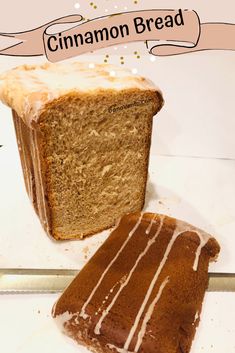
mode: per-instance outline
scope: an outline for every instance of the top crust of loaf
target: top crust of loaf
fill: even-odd
[[[41,65],[23,65],[11,70],[0,76],[0,99],[7,105],[17,112],[18,116],[20,116],[29,127],[33,121],[37,121],[38,117],[48,103],[64,95],[76,92],[83,93],[95,94],[102,90],[115,90],[120,91],[128,89],[134,89],[156,91],[161,97],[161,93],[151,81],[140,76],[132,74],[129,70],[106,64],[93,64],[78,62],[67,62],[54,64],[48,63]]]

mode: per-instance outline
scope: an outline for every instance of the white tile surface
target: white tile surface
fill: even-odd
[[[51,308],[59,295],[55,294],[53,295],[2,295],[0,302],[1,322],[0,320],[1,340],[1,351],[5,353],[52,353],[56,352],[61,353],[90,353],[84,348],[77,345],[72,340],[61,334],[51,317]],[[235,353],[235,328],[234,324],[235,318],[235,312],[233,309],[235,306],[235,293],[206,293],[200,325],[193,343],[191,353],[219,353],[223,352],[230,353]]]

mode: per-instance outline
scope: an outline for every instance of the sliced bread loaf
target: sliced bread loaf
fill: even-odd
[[[24,66],[11,70],[1,77],[0,96],[3,102],[12,108],[15,127],[27,191],[40,218],[42,224],[47,233],[56,239],[65,239],[82,238],[112,226],[119,217],[127,213],[141,210],[144,203],[153,117],[162,106],[163,102],[161,93],[151,82],[126,70],[108,65],[93,65],[86,63],[70,62],[65,64],[46,64],[39,66]]]

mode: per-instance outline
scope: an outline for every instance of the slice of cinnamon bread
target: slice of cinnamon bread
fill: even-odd
[[[141,210],[144,204],[152,124],[152,118],[162,106],[163,102],[161,93],[151,82],[126,70],[107,65],[93,65],[86,63],[70,63],[64,64],[47,64],[40,66],[23,66],[10,71],[1,77],[0,94],[1,100],[12,108],[18,143],[27,191],[39,216],[44,229],[56,239],[82,238],[112,226],[117,219],[125,213]]]
[[[208,283],[208,264],[217,257],[220,249],[216,240],[205,232],[187,223],[163,215],[147,213],[143,214],[135,213],[123,217],[118,226],[81,271],[59,299],[53,309],[53,315],[65,333],[94,352],[101,353],[188,353],[190,349],[200,318],[202,303]]]

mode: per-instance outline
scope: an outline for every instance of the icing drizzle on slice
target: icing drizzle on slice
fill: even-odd
[[[162,260],[161,261],[153,278],[149,286],[148,290],[137,315],[135,319],[134,323],[130,331],[124,346],[124,350],[128,350],[130,344],[137,328],[140,321],[142,315],[146,307],[148,301],[151,295],[155,285],[162,270],[168,258],[168,256],[172,248],[175,241],[178,237],[180,235],[181,235],[187,231],[188,230],[183,230],[183,231],[176,226],[172,237],[167,247]]]
[[[152,316],[155,306],[161,297],[163,291],[165,287],[169,281],[169,276],[165,278],[165,279],[160,286],[159,290],[156,296],[150,305],[144,317],[138,336],[137,342],[135,347],[134,352],[138,352],[139,349],[142,343],[143,338],[146,332],[147,325]]]
[[[149,225],[145,232],[147,234],[149,234],[153,225],[153,223],[156,223],[156,220],[157,214],[153,214],[155,215],[153,216]]]
[[[197,234],[200,240],[200,242],[195,254],[195,258],[193,266],[193,270],[196,271],[197,271],[199,262],[199,260],[202,248],[204,247],[210,238],[210,235],[204,232],[195,231]]]
[[[197,234],[200,240],[200,243],[196,251],[195,256],[195,260],[193,266],[194,271],[196,271],[198,267],[198,263],[201,251],[203,247],[207,242],[210,237],[207,233],[201,231],[184,222],[180,221],[181,222],[176,222],[176,226],[173,233],[171,239],[168,244],[163,257],[150,284],[145,297],[141,305],[131,329],[128,336],[123,348],[118,348],[113,345],[112,348],[116,348],[117,351],[121,353],[126,353],[131,352],[128,350],[139,324],[140,320],[146,309],[147,304],[150,298],[155,285],[156,285],[158,279],[171,251],[174,244],[177,238],[187,232],[193,232]],[[150,319],[156,304],[159,300],[161,296],[163,290],[167,283],[169,279],[168,276],[162,283],[157,294],[157,295],[148,308],[144,317],[138,336],[137,342],[133,353],[137,353],[142,343],[143,338],[145,333],[147,324]],[[98,323],[95,329],[96,334],[100,333],[100,327],[104,318],[108,313],[111,307],[108,307]]]
[[[80,315],[82,318],[87,319],[88,317],[88,316],[85,311],[87,306],[91,300],[101,283],[104,278],[106,274],[117,259],[135,232],[139,226],[141,222],[143,217],[143,213],[142,212],[138,220],[132,229],[129,233],[126,239],[119,250],[115,256],[109,264],[105,270],[94,288],[91,293],[87,300],[84,304],[81,310]]]
[[[94,332],[96,335],[100,334],[100,329],[103,321],[115,303],[118,297],[122,291],[128,284],[133,274],[141,259],[145,256],[149,249],[153,244],[156,240],[162,228],[164,221],[164,216],[160,216],[160,223],[157,231],[154,237],[148,241],[147,245],[144,250],[140,254],[137,259],[134,265],[130,271],[129,274],[126,279],[121,285],[111,302],[105,310],[103,310],[102,314],[98,322],[95,327]]]
[[[167,245],[163,256],[160,262],[156,267],[155,272],[149,283],[147,285],[146,292],[135,318],[126,340],[122,347],[117,347],[111,343],[106,345],[111,349],[115,349],[119,353],[137,353],[142,345],[144,337],[146,334],[148,323],[151,319],[154,311],[160,299],[165,288],[170,281],[169,275],[162,282],[158,284],[159,288],[153,299],[151,298],[158,282],[163,269],[167,261],[174,244],[178,237],[188,232],[197,234],[200,241],[195,252],[195,257],[192,266],[193,271],[197,271],[201,252],[203,247],[205,246],[211,236],[197,228],[196,228],[185,222],[180,221],[176,221],[173,233]],[[155,242],[161,231],[164,224],[165,216],[156,214],[153,214],[146,227],[145,234],[149,234],[158,217],[159,223],[156,232],[147,242],[145,247],[138,256],[129,272],[118,282],[109,291],[95,315],[100,315],[99,319],[94,328],[94,334],[100,336],[102,324],[116,302],[121,293],[131,280],[133,274],[141,260],[148,252],[151,247]],[[121,246],[100,277],[83,306],[79,314],[77,312],[77,318],[81,317],[86,320],[89,316],[86,312],[87,305],[89,304],[97,290],[101,284],[105,276],[122,252],[142,221],[144,214],[141,213],[137,221],[131,230],[127,235]],[[136,337],[135,347],[133,352],[129,350],[134,337]],[[110,298],[110,303],[105,304],[113,292],[113,298]],[[114,287],[119,284],[119,288],[114,292]],[[194,318],[198,319],[198,313]]]

